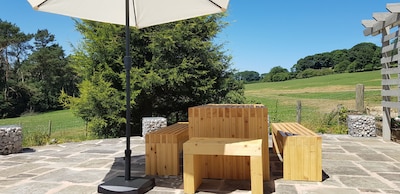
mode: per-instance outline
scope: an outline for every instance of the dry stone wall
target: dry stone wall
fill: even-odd
[[[22,129],[20,126],[12,125],[10,126],[0,126],[0,154],[3,155],[11,154],[20,152],[22,149]]]
[[[373,116],[367,115],[348,115],[347,120],[349,136],[350,135],[354,137],[374,137],[376,136],[376,132],[375,119]]]
[[[143,117],[142,120],[142,137],[146,137],[144,136],[148,133],[167,126],[167,119],[162,117]]]

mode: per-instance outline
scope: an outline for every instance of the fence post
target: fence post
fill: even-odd
[[[48,137],[51,137],[51,133],[52,123],[50,119],[49,122],[49,128]]]
[[[343,105],[342,104],[338,104],[337,107],[338,120],[338,124],[340,125],[343,124],[341,120],[341,111],[343,107]]]
[[[357,84],[356,87],[356,110],[359,112],[363,112],[365,111],[364,106],[364,85],[362,84]]]
[[[301,123],[301,102],[299,99],[297,102],[297,123]]]
[[[87,129],[88,131],[88,121],[85,121],[85,135],[87,139],[88,134]]]

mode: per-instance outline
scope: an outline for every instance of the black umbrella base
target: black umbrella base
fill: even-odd
[[[155,185],[155,179],[153,178],[145,178],[139,177],[133,178],[130,180],[125,180],[125,176],[118,176],[106,182],[99,185],[98,187],[98,191],[99,193],[110,194],[120,193],[133,194],[142,194],[147,192],[152,189]]]

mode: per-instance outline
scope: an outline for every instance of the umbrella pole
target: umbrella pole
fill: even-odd
[[[125,180],[130,180],[131,178],[131,154],[130,145],[131,127],[130,122],[131,116],[130,103],[131,99],[130,84],[130,77],[131,63],[132,59],[130,55],[130,38],[129,17],[129,0],[126,0],[126,18],[125,33],[126,31],[125,37],[126,41],[125,42],[125,53],[124,62],[126,73],[126,140],[125,161]]]
[[[126,24],[125,28],[126,34],[126,51],[124,59],[124,64],[126,72],[126,139],[125,162],[125,177],[119,176],[114,178],[106,182],[99,185],[98,190],[99,193],[108,193],[113,194],[118,193],[143,194],[152,189],[155,185],[155,178],[145,178],[141,177],[131,178],[131,152],[130,145],[131,127],[130,123],[131,117],[130,100],[131,102],[130,76],[130,72],[132,65],[132,59],[130,55],[130,47],[129,8],[129,0],[126,0]]]

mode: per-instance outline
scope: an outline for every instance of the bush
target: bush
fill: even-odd
[[[320,69],[307,69],[299,73],[296,77],[300,79],[304,78],[308,78],[312,77],[328,75],[332,74],[335,72],[330,68],[324,68]]]
[[[368,64],[364,67],[364,71],[370,71],[374,70],[374,68],[373,64]]]
[[[307,78],[314,77],[318,75],[317,71],[314,69],[307,69],[303,71],[298,74],[297,74],[296,78],[303,79],[303,78]]]
[[[276,82],[289,80],[290,78],[290,74],[286,72],[285,73],[281,72],[283,73],[278,73],[272,76],[272,77],[271,81]]]
[[[25,133],[23,139],[23,144],[24,146],[28,145],[33,146],[38,146],[45,145],[49,142],[49,138],[48,133],[44,131],[39,130],[37,131],[32,132],[28,133]]]
[[[341,134],[346,134],[348,133],[348,129],[346,121],[347,117],[347,112],[348,112],[347,108],[343,107],[339,107],[341,108],[334,110],[329,113],[324,114],[319,118],[316,121],[313,125],[316,125],[316,131],[319,133]]]
[[[356,65],[353,61],[353,63],[349,64],[347,68],[347,72],[352,73],[356,72]]]

